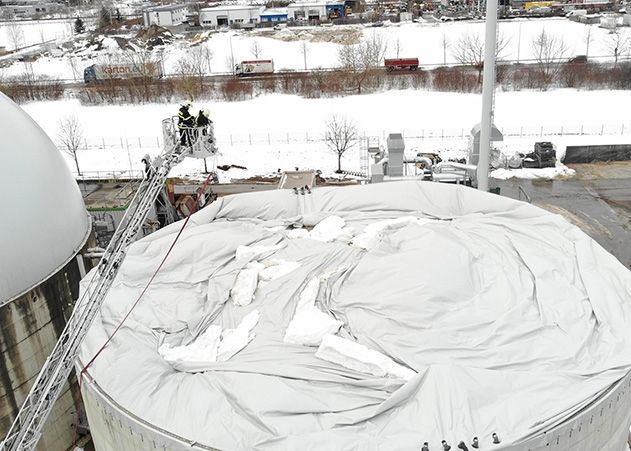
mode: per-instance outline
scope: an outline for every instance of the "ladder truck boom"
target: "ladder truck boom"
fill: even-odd
[[[214,156],[217,150],[214,143],[214,130],[210,127],[181,128],[177,126],[177,117],[165,119],[162,123],[165,150],[154,162],[153,166],[141,183],[120,224],[105,251],[97,267],[97,272],[89,283],[83,295],[76,305],[64,329],[51,353],[44,364],[20,410],[6,436],[0,445],[0,451],[30,451],[35,449],[41,435],[44,424],[71,371],[78,349],[112,285],[129,247],[136,237],[161,191],[171,169],[187,157],[200,158]]]

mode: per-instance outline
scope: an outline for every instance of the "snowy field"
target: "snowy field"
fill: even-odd
[[[249,170],[230,173],[231,178],[267,173],[295,167],[319,169],[330,174],[336,167],[336,156],[323,142],[325,123],[334,113],[346,116],[355,122],[360,136],[378,136],[383,144],[388,133],[403,132],[407,151],[438,151],[445,157],[461,157],[466,155],[468,130],[479,121],[481,109],[481,95],[406,90],[330,99],[304,99],[299,97],[276,94],[241,102],[216,102],[209,105],[197,104],[193,109],[205,106],[210,108],[220,151],[219,164],[236,164],[246,166]],[[631,122],[624,106],[631,103],[631,91],[579,91],[567,89],[547,92],[517,92],[499,93],[496,98],[496,123],[508,135],[502,146],[506,152],[531,151],[535,141],[552,141],[562,154],[567,144],[594,143],[631,143]],[[72,114],[78,116],[84,131],[86,148],[79,151],[79,165],[85,173],[136,170],[143,169],[140,161],[145,152],[156,156],[161,146],[161,119],[177,113],[178,104],[161,104],[106,106],[84,106],[74,99],[55,102],[34,102],[22,106],[54,141],[57,137],[60,118]],[[173,171],[177,175],[194,175],[204,169],[200,161],[186,160]],[[356,146],[345,154],[342,167],[347,170],[360,170],[359,150]],[[68,166],[74,170],[74,162],[67,156]]]
[[[254,41],[259,49],[259,58],[270,58],[274,60],[276,70],[304,70],[305,64],[301,45],[306,41],[306,67],[310,69],[321,67],[329,68],[338,66],[338,48],[352,36],[369,36],[374,33],[382,37],[387,46],[386,57],[397,57],[397,46],[401,57],[418,57],[424,67],[446,63],[456,63],[453,52],[459,38],[467,34],[484,34],[484,21],[462,21],[447,23],[405,23],[376,28],[354,25],[330,27],[310,27],[288,28],[279,31],[259,30],[248,32],[228,31],[212,32],[209,39],[203,43],[212,51],[213,56],[208,73],[225,73],[231,70],[230,63],[232,54],[235,62],[254,58],[252,50]],[[500,57],[506,60],[525,61],[533,59],[532,40],[544,27],[547,33],[563,38],[568,45],[567,57],[588,53],[592,57],[598,57],[599,61],[612,60],[611,52],[607,50],[608,31],[596,25],[587,25],[574,22],[564,18],[503,21],[499,22],[499,33],[507,44]],[[32,64],[35,73],[44,74],[57,79],[74,79],[73,72],[67,58],[75,58],[81,75],[84,67],[94,63],[103,52],[70,56],[41,58]],[[189,42],[181,38],[154,56],[163,60],[167,74],[176,72],[177,62],[189,47]],[[23,63],[16,63],[8,68],[0,69],[0,75],[13,76],[23,73]],[[28,33],[29,39],[39,43],[38,28],[34,26]],[[585,43],[589,31],[590,35],[589,53]],[[447,49],[444,53],[443,38],[447,40]],[[629,57],[628,50],[621,58]],[[627,27],[622,32],[631,34]]]
[[[53,40],[63,40],[69,38],[73,35],[73,20],[58,19],[60,20],[40,20],[12,22],[0,22],[0,46],[6,46],[9,51],[15,49],[11,28],[18,28],[22,31],[17,31],[17,36],[21,37],[20,42],[22,47],[38,44]]]

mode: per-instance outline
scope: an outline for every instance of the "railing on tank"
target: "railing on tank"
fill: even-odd
[[[198,158],[204,158],[216,155],[217,149],[215,142],[214,128],[212,123],[206,126],[184,127],[178,125],[178,116],[173,116],[162,121],[163,137],[165,147],[173,147],[179,145],[189,150],[187,156]]]

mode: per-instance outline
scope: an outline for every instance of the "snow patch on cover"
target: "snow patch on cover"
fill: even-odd
[[[338,216],[332,215],[319,222],[310,232],[309,237],[316,240],[326,242],[331,242],[348,233],[349,231],[345,229],[345,220]]]
[[[235,256],[237,261],[245,262],[254,260],[264,254],[268,253],[272,253],[282,248],[283,245],[268,246],[262,245],[257,245],[247,246],[241,245],[237,247]]]
[[[309,346],[318,346],[325,335],[337,333],[343,323],[323,312],[315,305],[316,298],[319,291],[320,284],[328,275],[311,278],[300,293],[295,313],[287,328],[283,341],[287,343]]]
[[[250,304],[254,298],[254,293],[257,287],[259,270],[255,267],[246,267],[240,271],[230,292],[231,299],[235,305],[242,306],[246,306]]]
[[[420,219],[413,216],[407,216],[398,218],[380,221],[367,225],[363,233],[357,235],[351,240],[351,244],[357,247],[367,250],[371,250],[375,248],[382,239],[385,232],[389,230],[396,230],[404,227],[410,224],[414,224],[423,225],[431,221],[427,219]]]
[[[230,291],[230,296],[234,304],[240,306],[245,306],[250,304],[254,300],[256,289],[268,282],[274,280],[290,273],[299,267],[301,263],[275,259],[271,259],[264,261],[250,261],[262,255],[281,249],[284,245],[268,246],[259,245],[261,246],[238,246],[236,250],[236,258],[237,262],[249,261],[245,267],[240,270]]]
[[[330,334],[328,334],[323,337],[321,344],[315,354],[317,358],[341,365],[346,368],[380,377],[387,377],[408,380],[412,378],[416,373],[408,368],[398,364],[388,357],[376,351],[370,349],[358,343]]]
[[[307,305],[297,311],[292,320],[289,324],[284,337],[284,342],[287,343],[309,346],[318,346],[326,334],[336,334],[342,325],[341,322],[328,315],[312,305]]]
[[[251,342],[255,336],[253,329],[257,325],[260,318],[259,310],[254,310],[244,317],[238,326],[234,329],[227,329],[222,335],[222,340],[219,344],[217,352],[217,361],[227,361]]]
[[[227,329],[222,332],[222,326],[212,325],[191,344],[180,346],[172,346],[167,343],[158,348],[159,354],[176,369],[183,371],[189,371],[196,372],[191,368],[201,364],[210,363],[218,361],[223,362],[228,360],[248,345],[255,337],[253,330],[258,323],[260,316],[258,310],[254,310],[243,318],[237,327],[233,329]]]

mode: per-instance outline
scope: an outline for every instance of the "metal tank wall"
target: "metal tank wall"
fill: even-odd
[[[631,373],[629,373],[606,393],[576,414],[573,418],[549,430],[518,445],[509,446],[495,445],[480,448],[497,450],[516,451],[628,451],[627,443],[631,421]],[[210,450],[214,449],[187,440],[156,427],[131,413],[119,405],[100,388],[91,377],[87,376],[83,380],[82,393],[96,451],[151,451]]]
[[[8,303],[0,306],[0,437],[4,437],[38,373],[54,346],[66,323],[75,301],[78,297],[81,274],[77,259],[73,258],[56,273],[36,287]],[[66,383],[61,396],[55,404],[46,424],[37,449],[44,451],[65,451],[72,445],[74,434],[72,426],[76,418],[75,400],[79,399],[79,392],[76,378],[73,373],[70,385]],[[83,250],[94,245],[93,235],[86,243]],[[90,269],[90,262],[85,261],[86,270]]]

